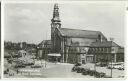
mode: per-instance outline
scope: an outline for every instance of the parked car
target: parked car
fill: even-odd
[[[120,70],[124,70],[124,65],[123,64],[117,69]]]
[[[84,72],[88,70],[89,72],[90,68],[85,65],[80,65],[82,66],[78,66],[77,71],[77,73],[81,73],[84,74]],[[86,73],[85,72],[85,74],[86,74]]]
[[[89,75],[91,76],[95,75],[96,70],[95,72],[95,70],[90,70]]]
[[[82,72],[84,69],[85,68],[79,67],[77,69],[77,73],[82,73]]]
[[[84,69],[82,72],[83,75],[88,75],[90,71],[90,69]]]
[[[102,72],[99,73],[99,78],[101,78],[105,77],[106,74]]]
[[[75,63],[71,71],[73,72],[78,70],[80,68],[77,66],[81,66],[81,64],[80,63],[76,63],[76,65]]]
[[[25,65],[20,63],[20,64],[15,65],[15,68],[25,68],[26,66]]]
[[[108,64],[107,68],[110,69],[120,69],[118,68],[122,69],[124,64],[121,62],[122,63],[118,62],[120,63],[112,63]]]
[[[78,67],[76,66],[74,66],[71,71],[73,72],[77,71]]]
[[[106,67],[107,65],[107,63],[105,62],[101,62],[100,65],[102,67]]]
[[[24,65],[28,66],[33,65],[35,64],[32,62],[25,62]]]

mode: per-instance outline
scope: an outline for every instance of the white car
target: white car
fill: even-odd
[[[118,68],[118,70],[124,70],[124,65],[122,63],[121,67]]]
[[[111,62],[108,66],[109,69],[113,68],[111,69],[117,69],[122,68],[123,64],[124,63],[112,63],[111,65]]]

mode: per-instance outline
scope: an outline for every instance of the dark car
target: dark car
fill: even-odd
[[[74,66],[71,71],[73,72],[76,71],[76,67]]]
[[[124,70],[124,68],[120,67],[119,66],[118,70]]]
[[[82,73],[84,70],[84,68],[78,67],[77,72],[78,73]]]
[[[103,67],[107,66],[106,62],[101,62],[100,66]]]
[[[90,71],[89,69],[85,69],[82,71],[82,75],[88,75]]]
[[[32,65],[31,68],[41,68],[41,65]]]
[[[95,75],[96,78],[105,78],[106,77],[107,78],[106,74],[102,72],[96,72]]]
[[[22,64],[19,64],[15,65],[15,68],[25,68],[26,66]]]
[[[78,70],[80,68],[77,66],[81,66],[81,64],[80,63],[76,63],[76,65],[75,63],[71,71],[73,72]]]
[[[94,70],[90,70],[89,75],[91,76],[95,75],[96,71]]]
[[[74,72],[78,70],[78,68],[79,67],[75,66],[72,68],[72,72]]]
[[[26,66],[30,66],[35,64],[34,63],[25,63]]]

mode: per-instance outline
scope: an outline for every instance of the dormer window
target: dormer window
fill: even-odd
[[[98,39],[100,40],[101,39],[101,35],[98,35]]]
[[[98,39],[101,43],[102,41],[102,36],[100,35],[98,35]]]

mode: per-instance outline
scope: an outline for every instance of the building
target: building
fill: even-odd
[[[117,56],[116,59],[117,57],[117,62],[124,62],[124,48],[122,47],[120,47],[117,52]]]
[[[112,61],[113,62],[123,62],[124,60],[124,49],[119,46],[119,45],[112,41],[107,41],[105,42],[96,42],[92,43],[89,49],[88,54],[93,56],[93,62],[106,62],[106,64]]]
[[[56,4],[54,5],[53,18],[51,20],[51,37],[52,51],[50,52],[55,53],[60,53],[61,55],[61,62],[69,62],[74,63],[76,61],[84,63],[86,62],[86,57],[88,49],[92,42],[101,41],[107,41],[107,38],[99,31],[86,30],[72,29],[66,28],[62,28],[61,23],[61,21],[59,17],[59,11],[58,4]],[[87,57],[92,58],[92,56],[89,56]],[[73,51],[74,50],[76,51]]]
[[[37,53],[38,51],[37,56],[39,59],[45,59],[47,55],[47,54],[51,53],[51,40],[43,40],[38,46],[37,49],[38,50]]]
[[[42,41],[39,45],[38,52],[38,56],[41,58],[45,59],[46,57],[46,55],[54,56],[56,54],[60,55],[57,57],[59,62],[63,62],[74,63],[78,62],[84,64],[88,62],[95,62],[95,60],[98,61],[110,61],[111,59],[111,55],[113,58],[113,62],[123,61],[124,59],[124,53],[122,48],[114,42],[108,41],[106,37],[104,36],[102,32],[98,31],[89,30],[71,29],[62,27],[60,18],[59,17],[59,9],[58,4],[55,4],[54,7],[53,14],[53,18],[51,20],[51,40],[46,40]]]

